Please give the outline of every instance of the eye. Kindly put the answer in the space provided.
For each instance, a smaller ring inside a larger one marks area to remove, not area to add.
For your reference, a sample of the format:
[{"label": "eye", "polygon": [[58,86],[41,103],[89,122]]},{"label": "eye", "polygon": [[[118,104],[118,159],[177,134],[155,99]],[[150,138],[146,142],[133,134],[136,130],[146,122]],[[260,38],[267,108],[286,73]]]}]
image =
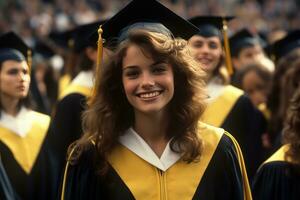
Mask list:
[{"label": "eye", "polygon": [[217,49],[218,48],[218,44],[215,42],[209,42],[209,47],[212,49]]},{"label": "eye", "polygon": [[201,48],[203,46],[203,42],[201,41],[196,41],[198,42],[195,42],[191,45],[195,48]]},{"label": "eye", "polygon": [[134,79],[138,77],[140,73],[140,71],[136,69],[127,69],[126,71],[125,69],[124,76],[129,78],[130,79]]},{"label": "eye", "polygon": [[8,74],[11,75],[17,75],[19,70],[15,68],[8,70]]},{"label": "eye", "polygon": [[151,73],[157,74],[161,74],[165,72],[166,70],[167,72],[167,64],[163,63],[158,63],[160,64],[157,64],[153,66],[152,67],[151,71],[153,72]]}]

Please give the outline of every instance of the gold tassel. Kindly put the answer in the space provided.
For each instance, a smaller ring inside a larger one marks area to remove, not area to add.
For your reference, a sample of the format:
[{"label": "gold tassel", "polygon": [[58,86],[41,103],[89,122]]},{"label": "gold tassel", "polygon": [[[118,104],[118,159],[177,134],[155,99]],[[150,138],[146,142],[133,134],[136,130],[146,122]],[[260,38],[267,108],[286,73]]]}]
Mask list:
[{"label": "gold tassel", "polygon": [[101,71],[103,56],[103,44],[102,35],[103,31],[101,27],[103,25],[100,25],[98,29],[98,33],[97,50],[97,62],[95,72],[95,80],[92,95],[88,102],[89,105],[93,104],[95,101],[96,96],[97,92],[97,88],[100,81]]},{"label": "gold tassel", "polygon": [[227,30],[228,30],[227,23],[226,19],[223,18],[223,36],[225,52],[225,57],[226,67],[230,76],[231,75],[233,74],[233,69],[231,61],[231,57],[229,43],[228,39]]},{"label": "gold tassel", "polygon": [[32,64],[32,52],[29,48],[27,51],[27,61],[29,69],[29,74],[31,72]]}]

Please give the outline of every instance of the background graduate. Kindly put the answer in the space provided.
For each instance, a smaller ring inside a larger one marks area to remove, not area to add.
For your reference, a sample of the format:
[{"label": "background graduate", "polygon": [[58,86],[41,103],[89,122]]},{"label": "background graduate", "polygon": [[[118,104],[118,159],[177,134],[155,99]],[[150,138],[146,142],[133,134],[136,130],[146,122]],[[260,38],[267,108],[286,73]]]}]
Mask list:
[{"label": "background graduate", "polygon": [[254,199],[273,199],[282,200],[286,199],[295,200],[300,198],[299,187],[300,189],[300,150],[299,146],[300,142],[300,87],[300,79],[295,77],[296,76],[300,77],[300,62],[298,63],[299,67],[296,71],[292,70],[295,76],[290,82],[298,86],[292,90],[296,91],[290,101],[290,106],[286,113],[287,117],[285,123],[283,133],[283,146],[278,150],[267,160],[263,164],[258,171],[255,177],[253,184],[253,191]]},{"label": "background graduate", "polygon": [[272,81],[271,90],[267,100],[267,108],[270,113],[270,116],[268,130],[269,139],[272,146],[271,152],[275,152],[281,145],[281,140],[283,125],[286,115],[285,117],[287,106],[286,100],[284,103],[284,99],[287,99],[285,92],[287,92],[289,88],[284,87],[285,83],[283,78],[288,70],[294,67],[300,58],[300,29],[290,31],[285,37],[279,40],[268,46],[267,50],[269,55],[273,58],[276,64],[276,69],[274,73]]},{"label": "background graduate", "polygon": [[[97,21],[92,23],[79,26],[71,30],[62,33],[56,36],[61,40],[65,37],[65,40],[74,40],[72,52],[76,58],[76,68],[80,69],[75,77],[68,86],[64,89],[60,95],[53,115],[48,133],[48,138],[47,140],[51,149],[59,164],[59,171],[62,172],[65,163],[68,146],[82,135],[82,128],[81,126],[82,122],[81,117],[82,113],[86,107],[87,100],[91,95],[94,82],[94,74],[97,58],[97,44],[92,42],[87,39],[89,35],[99,27],[104,21]],[[105,50],[105,54],[109,51]],[[60,178],[61,173],[59,173]]]},{"label": "background graduate", "polygon": [[226,44],[222,45],[223,37],[223,23],[232,19],[232,17],[204,16],[198,16],[188,20],[197,26],[201,30],[189,39],[189,44],[193,57],[203,65],[204,69],[207,74],[206,80],[208,93],[209,97],[208,102],[208,106],[202,117],[203,122],[204,122],[217,127],[221,127],[233,134],[241,146],[244,156],[249,178],[251,181],[251,179],[262,160],[261,156],[263,151],[262,146],[261,136],[263,133],[266,125],[262,114],[254,107],[249,98],[245,95],[243,91],[229,84],[229,72],[233,69],[230,69],[230,56],[228,53],[228,49],[224,50]]},{"label": "background graduate", "polygon": [[[110,62],[99,70],[95,92],[88,108],[84,115],[84,125],[85,135],[70,148],[70,156],[67,164],[62,191],[62,199],[216,199],[251,199],[246,173],[240,149],[235,139],[222,129],[209,126],[198,121],[205,108],[204,73],[198,63],[190,56],[187,41],[176,37],[180,36],[186,39],[198,31],[193,25],[176,15],[156,1],[152,0],[144,1],[134,0],[102,26],[104,39],[107,39],[105,34],[107,29],[110,38],[118,35],[119,30],[124,29],[119,37],[120,43]],[[160,18],[157,13],[161,14],[165,18]],[[143,6],[148,9],[139,9]],[[166,27],[172,30],[172,34]]]},{"label": "background graduate", "polygon": [[30,55],[27,55],[30,51],[29,47],[13,32],[9,32],[0,36],[0,95],[1,99],[0,106],[0,146],[1,160],[13,187],[20,199],[54,199],[54,194],[55,182],[57,182],[55,174],[56,166],[55,162],[51,157],[44,144],[50,120],[49,116],[31,110],[29,106],[30,101],[28,95],[30,80]]}]

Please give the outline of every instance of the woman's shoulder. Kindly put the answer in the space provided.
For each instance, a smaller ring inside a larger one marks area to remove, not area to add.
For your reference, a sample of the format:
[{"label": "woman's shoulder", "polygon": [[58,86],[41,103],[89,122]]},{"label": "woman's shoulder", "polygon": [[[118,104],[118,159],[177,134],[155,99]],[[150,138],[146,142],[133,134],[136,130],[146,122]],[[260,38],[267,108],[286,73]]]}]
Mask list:
[{"label": "woman's shoulder", "polygon": [[254,178],[252,186],[253,196],[256,199],[299,199],[300,195],[299,191],[300,185],[300,166],[289,161],[286,161],[284,157],[285,152],[288,146],[286,145],[282,147],[261,165]]},{"label": "woman's shoulder", "polygon": [[200,129],[199,130],[199,135],[200,137],[203,141],[205,145],[203,146],[212,145],[217,146],[222,149],[225,150],[231,149],[233,147],[237,145],[238,147],[238,144],[234,137],[232,135],[222,128],[220,128],[206,124],[207,123],[200,122],[199,125]]}]

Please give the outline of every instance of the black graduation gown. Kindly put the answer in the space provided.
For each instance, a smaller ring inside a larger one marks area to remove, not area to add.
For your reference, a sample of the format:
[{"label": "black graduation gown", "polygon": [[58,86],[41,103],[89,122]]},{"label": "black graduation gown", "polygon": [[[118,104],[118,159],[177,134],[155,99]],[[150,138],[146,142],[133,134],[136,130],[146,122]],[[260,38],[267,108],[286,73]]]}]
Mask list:
[{"label": "black graduation gown", "polygon": [[8,177],[9,177],[12,186],[20,199],[25,200],[53,199],[57,194],[56,188],[58,187],[57,166],[55,160],[46,145],[45,139],[50,120],[49,116],[40,113],[34,112],[34,116],[32,116],[33,124],[27,135],[23,138],[12,132],[12,130],[5,128],[7,127],[0,126],[0,146],[1,158]]},{"label": "black graduation gown", "polygon": [[57,176],[61,178],[66,158],[68,146],[82,135],[81,116],[86,106],[87,96],[91,95],[91,88],[84,87],[76,85],[71,83],[65,91],[57,105],[55,114],[52,118],[48,132],[48,136],[47,141],[52,153],[55,157],[58,164],[58,172]]},{"label": "black graduation gown", "polygon": [[65,175],[66,180],[63,185],[63,199],[70,199],[74,200],[79,199],[123,199],[121,200],[130,199],[179,199],[183,200],[188,199],[220,199],[224,200],[247,199],[251,199],[251,195],[244,164],[241,152],[236,141],[228,133],[224,133],[224,129],[217,129],[204,125],[206,128],[202,130],[201,137],[204,138],[204,145],[202,157],[199,162],[185,163],[181,159],[164,172],[149,163],[141,158],[121,144],[116,147],[109,156],[109,170],[106,177],[102,178],[97,174],[93,159],[95,156],[94,146],[84,153],[77,164],[72,166],[68,165]]},{"label": "black graduation gown", "polygon": [[1,158],[0,160],[0,199],[3,200],[13,200],[17,199],[14,190],[11,185],[10,181],[7,176],[6,172],[2,164]]},{"label": "black graduation gown", "polygon": [[285,152],[288,147],[286,145],[281,148],[266,161],[259,169],[254,179],[252,187],[253,194],[253,198],[259,200],[271,199],[274,200],[300,200],[300,165],[292,164],[294,163],[285,160],[284,156]]},{"label": "black graduation gown", "polygon": [[266,128],[266,121],[262,113],[257,109],[253,105],[248,97],[242,91],[235,87],[229,85],[224,87],[225,88],[222,94],[209,104],[204,114],[202,119],[204,122],[217,127],[221,127],[233,134],[233,135],[239,143],[241,147],[244,156],[248,174],[249,180],[251,181],[257,169],[263,160],[263,150],[261,136],[265,132]]}]

